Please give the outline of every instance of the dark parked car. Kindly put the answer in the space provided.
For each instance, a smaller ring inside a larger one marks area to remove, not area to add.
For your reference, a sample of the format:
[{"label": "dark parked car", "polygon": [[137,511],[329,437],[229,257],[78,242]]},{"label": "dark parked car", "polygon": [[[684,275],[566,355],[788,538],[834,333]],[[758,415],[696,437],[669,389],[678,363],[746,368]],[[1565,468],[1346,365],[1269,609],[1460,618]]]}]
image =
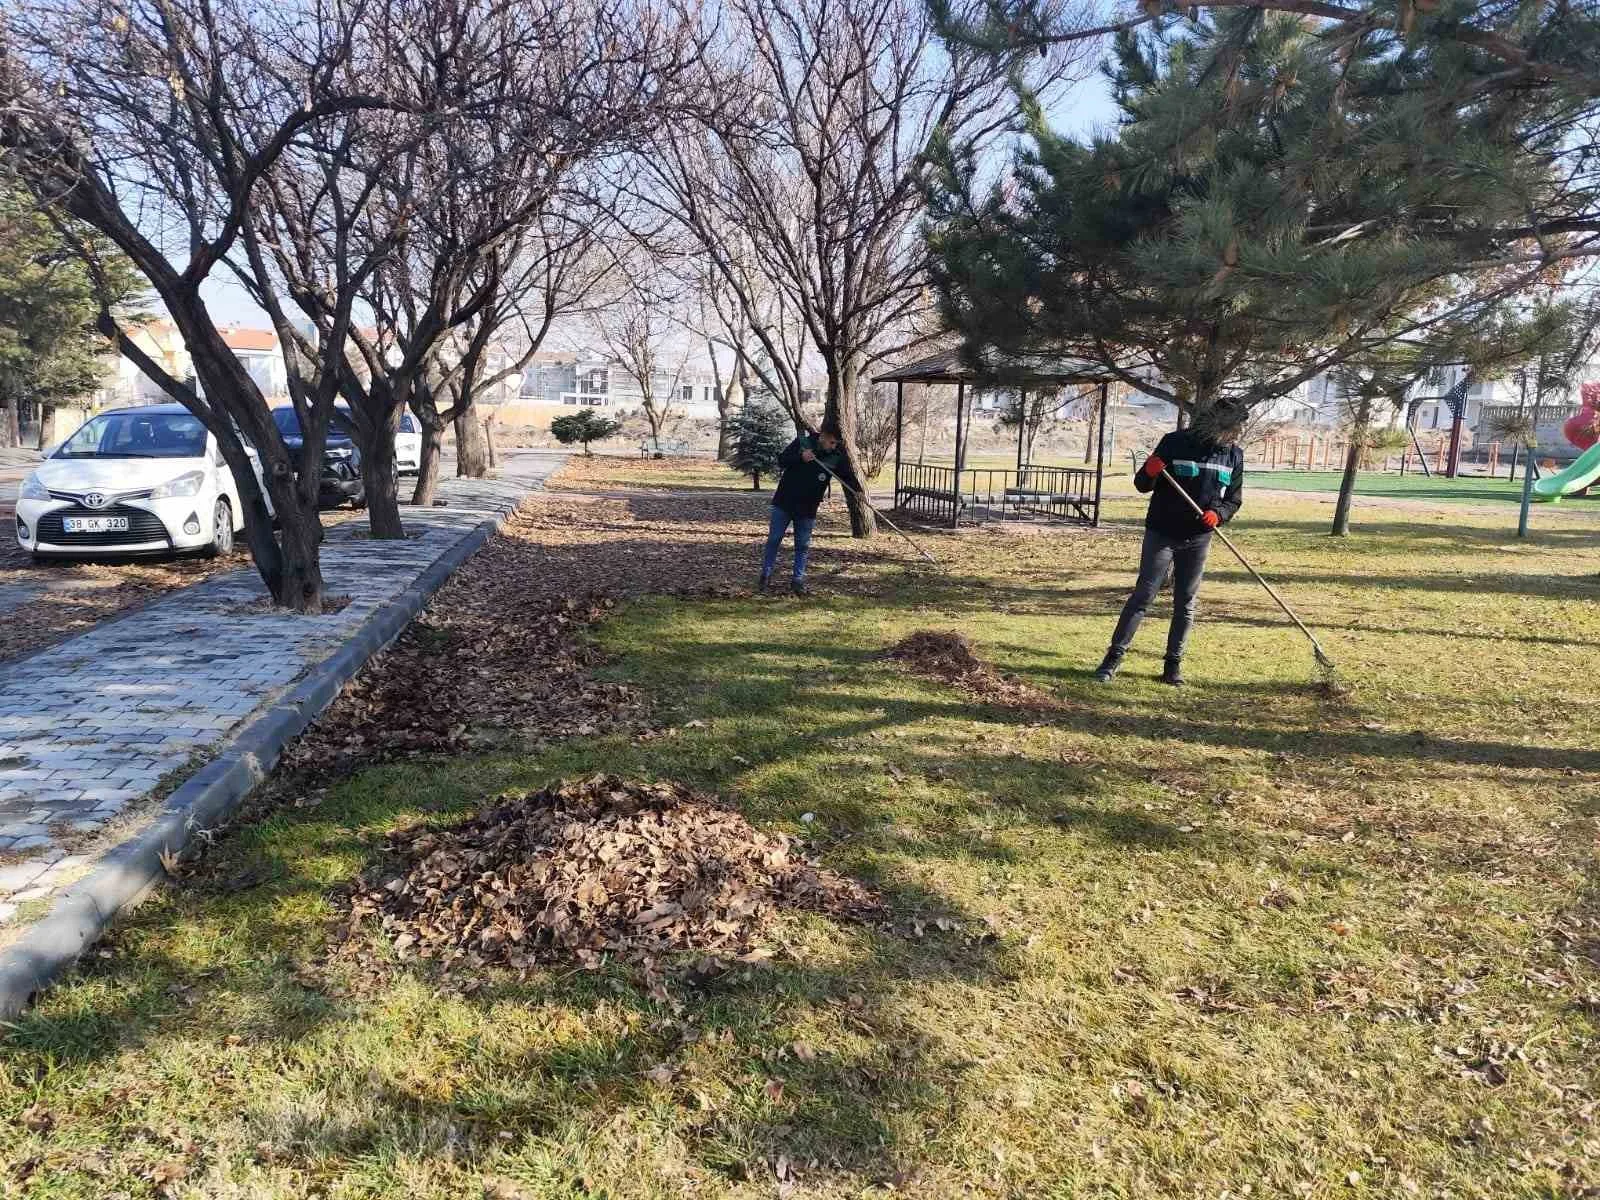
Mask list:
[{"label": "dark parked car", "polygon": [[[326,508],[337,507],[345,503],[361,509],[366,502],[361,470],[361,456],[355,442],[355,431],[348,418],[336,410],[330,421],[325,441],[319,491],[319,506]],[[286,445],[291,452],[298,452],[304,442],[296,411],[291,406],[273,410],[273,419]]]}]

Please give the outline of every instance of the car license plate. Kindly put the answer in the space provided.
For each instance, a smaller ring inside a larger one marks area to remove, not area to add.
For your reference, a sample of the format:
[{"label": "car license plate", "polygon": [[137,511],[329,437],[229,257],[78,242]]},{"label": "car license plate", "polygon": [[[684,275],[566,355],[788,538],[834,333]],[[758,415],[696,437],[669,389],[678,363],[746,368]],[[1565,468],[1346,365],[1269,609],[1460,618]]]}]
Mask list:
[{"label": "car license plate", "polygon": [[68,533],[100,533],[126,531],[129,527],[128,518],[121,516],[107,516],[103,517],[68,517],[63,519],[63,530]]}]

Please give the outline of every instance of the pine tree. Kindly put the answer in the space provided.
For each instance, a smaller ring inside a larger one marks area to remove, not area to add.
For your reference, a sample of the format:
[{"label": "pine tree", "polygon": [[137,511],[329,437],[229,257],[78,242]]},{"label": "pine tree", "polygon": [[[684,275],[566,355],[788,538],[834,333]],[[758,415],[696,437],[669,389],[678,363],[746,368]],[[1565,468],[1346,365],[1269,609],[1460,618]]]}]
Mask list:
[{"label": "pine tree", "polygon": [[752,476],[752,490],[760,490],[762,475],[775,475],[778,470],[778,457],[791,439],[791,423],[787,415],[774,405],[754,403],[747,405],[735,419],[733,450],[728,462],[737,472]]},{"label": "pine tree", "polygon": [[944,318],[964,336],[973,363],[1044,351],[1089,361],[1193,414],[1221,405],[1245,410],[1291,392],[1316,375],[1372,354],[1399,336],[1428,338],[1422,324],[1469,324],[1539,278],[1539,266],[1517,271],[1492,233],[1525,221],[1526,199],[1552,183],[1552,148],[1523,126],[1517,100],[1451,109],[1445,121],[1429,89],[1442,67],[1434,59],[1386,53],[1378,41],[1325,42],[1313,24],[1282,14],[1232,9],[1209,23],[1186,22],[1118,36],[1108,71],[1123,120],[1114,135],[1086,143],[1052,132],[1036,104],[1022,98],[1030,136],[1009,177],[984,192],[978,163],[946,149],[929,227]]},{"label": "pine tree", "polygon": [[[42,437],[51,411],[59,403],[81,398],[97,386],[106,369],[109,342],[97,329],[103,292],[108,306],[121,311],[140,292],[131,263],[80,228],[66,233],[25,193],[0,181],[0,447],[17,443],[22,410],[29,406],[37,413]],[[93,256],[94,271],[84,256]]]},{"label": "pine tree", "polygon": [[562,445],[581,443],[585,455],[591,455],[590,443],[611,437],[622,431],[623,425],[614,419],[599,416],[591,409],[585,408],[576,413],[555,418],[552,422],[551,432]]}]

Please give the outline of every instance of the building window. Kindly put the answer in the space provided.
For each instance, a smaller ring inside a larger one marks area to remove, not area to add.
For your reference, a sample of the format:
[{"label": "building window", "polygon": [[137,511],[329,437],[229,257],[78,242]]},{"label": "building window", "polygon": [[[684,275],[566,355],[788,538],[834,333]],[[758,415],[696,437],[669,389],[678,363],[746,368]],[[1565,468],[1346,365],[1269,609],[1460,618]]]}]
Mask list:
[{"label": "building window", "polygon": [[692,402],[693,398],[693,386],[688,384],[680,386],[680,399],[686,402]]}]

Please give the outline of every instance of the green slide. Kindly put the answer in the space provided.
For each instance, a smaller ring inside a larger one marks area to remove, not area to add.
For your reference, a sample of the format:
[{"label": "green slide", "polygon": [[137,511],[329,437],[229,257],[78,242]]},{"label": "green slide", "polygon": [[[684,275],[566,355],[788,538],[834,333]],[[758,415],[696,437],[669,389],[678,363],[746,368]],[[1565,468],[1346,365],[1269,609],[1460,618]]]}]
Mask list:
[{"label": "green slide", "polygon": [[1532,484],[1533,497],[1540,500],[1557,500],[1561,497],[1583,489],[1600,480],[1600,443],[1596,443],[1565,469],[1557,473],[1539,478]]}]

